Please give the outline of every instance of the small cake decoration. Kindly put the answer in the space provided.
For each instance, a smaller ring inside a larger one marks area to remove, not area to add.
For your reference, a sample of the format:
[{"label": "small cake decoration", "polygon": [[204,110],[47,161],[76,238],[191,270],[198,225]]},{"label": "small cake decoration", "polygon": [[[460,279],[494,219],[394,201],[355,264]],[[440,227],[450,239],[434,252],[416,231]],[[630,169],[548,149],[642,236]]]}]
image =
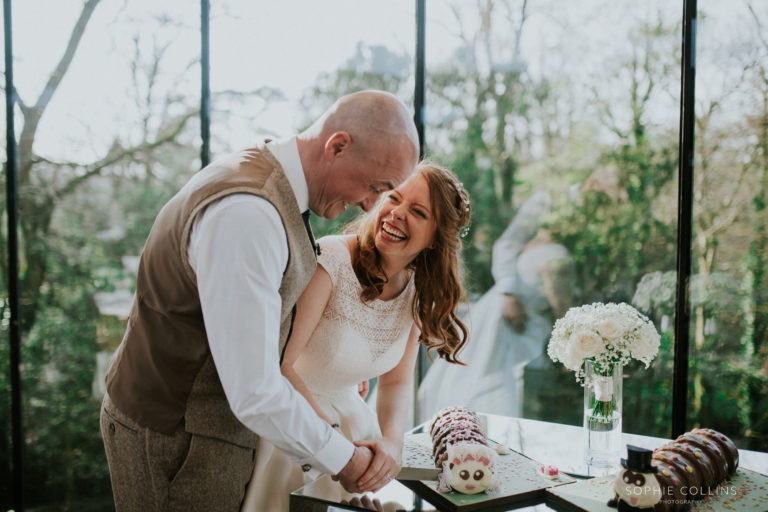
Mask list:
[{"label": "small cake decoration", "polygon": [[608,502],[608,506],[617,507],[619,512],[632,511],[653,512],[655,504],[661,500],[662,494],[660,484],[656,477],[659,469],[651,464],[652,451],[643,448],[627,445],[628,455],[627,459],[621,459],[621,464],[624,470],[620,472],[614,484],[614,498]]},{"label": "small cake decoration", "polygon": [[496,453],[488,444],[487,437],[483,431],[476,413],[464,407],[453,406],[442,410],[433,418],[429,429],[433,445],[433,454],[435,465],[440,471],[438,478],[438,490],[443,493],[452,490],[464,494],[475,494],[491,491],[495,484],[494,467],[496,460]]},{"label": "small cake decoration", "polygon": [[556,479],[559,474],[559,468],[549,465],[542,465],[540,468],[541,473],[545,476],[551,479]]}]

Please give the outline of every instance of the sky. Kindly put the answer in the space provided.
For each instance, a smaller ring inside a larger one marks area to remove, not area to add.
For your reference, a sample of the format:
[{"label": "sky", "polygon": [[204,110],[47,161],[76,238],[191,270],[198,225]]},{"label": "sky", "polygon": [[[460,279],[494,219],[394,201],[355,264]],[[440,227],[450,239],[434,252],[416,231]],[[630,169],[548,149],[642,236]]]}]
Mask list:
[{"label": "sky", "polygon": [[[269,86],[283,92],[286,98],[268,103],[248,100],[223,113],[213,106],[217,150],[250,146],[260,135],[289,136],[307,121],[297,102],[322,73],[332,72],[353,55],[358,42],[386,46],[390,51],[413,57],[415,48],[415,3],[411,0],[301,0],[262,2],[251,0],[218,0],[211,2],[211,85],[213,92],[231,91],[246,92]],[[145,65],[155,48],[164,48],[161,71],[156,80],[162,90],[173,90],[197,101],[200,87],[200,67],[192,63],[200,56],[199,3],[193,0],[103,0],[96,8],[70,69],[42,120],[35,150],[53,159],[97,159],[115,139],[137,140],[144,113],[136,105],[136,92],[129,64],[137,49]],[[575,97],[589,93],[580,89],[597,75],[606,77],[602,93],[610,100],[613,69],[606,65],[605,54],[618,45],[631,50],[630,31],[637,18],[649,19],[660,18],[671,24],[682,16],[682,2],[658,0],[640,2],[584,1],[528,0],[528,18],[522,35],[520,51],[529,73],[543,75],[559,73],[571,81]],[[17,0],[13,2],[15,83],[23,101],[33,102],[63,51],[84,0]],[[427,70],[452,57],[463,33],[471,37],[479,24],[474,1],[427,1]],[[739,33],[739,23],[749,30],[744,1],[728,2],[701,0],[699,9],[713,14],[699,24],[700,37],[722,31]],[[503,8],[492,21],[499,28],[497,39],[491,42],[493,58],[502,63],[513,59],[513,23],[506,21]],[[717,67],[699,69],[701,95],[712,94],[734,80],[734,74]],[[674,123],[679,84],[672,84],[652,117],[660,123]],[[155,111],[165,108],[159,95],[150,103]],[[461,22],[457,20],[449,5],[456,5]],[[139,86],[146,86],[146,78],[137,73]]]},{"label": "sky", "polygon": [[[363,40],[370,44],[385,44],[395,51],[413,53],[415,30],[412,1],[337,1],[331,2],[273,2],[213,1],[211,16],[211,87],[214,92],[226,90],[249,91],[265,86],[281,89],[293,103],[313,84],[319,73],[332,71],[353,54],[356,42]],[[40,151],[59,155],[75,153],[85,158],[99,154],[119,129],[114,128],[131,119],[132,88],[129,61],[133,54],[135,36],[145,58],[151,54],[153,45],[167,46],[160,81],[199,98],[200,78],[199,66],[187,67],[200,55],[199,8],[195,1],[102,0],[95,10],[72,66],[50,106],[40,132]],[[22,99],[31,102],[41,91],[46,77],[62,54],[67,38],[82,4],[81,0],[26,0],[14,2],[14,22],[15,80]],[[261,113],[261,104],[244,106],[246,111],[233,113],[233,119],[255,114],[266,118],[259,123],[277,134],[286,135],[295,130],[296,116],[286,113],[285,104],[275,112]],[[247,144],[252,137],[243,126],[232,127],[233,145]],[[160,23],[151,18],[162,15],[175,26],[161,28]],[[60,127],[70,125],[64,138]],[[367,23],[349,23],[364,18]]]}]

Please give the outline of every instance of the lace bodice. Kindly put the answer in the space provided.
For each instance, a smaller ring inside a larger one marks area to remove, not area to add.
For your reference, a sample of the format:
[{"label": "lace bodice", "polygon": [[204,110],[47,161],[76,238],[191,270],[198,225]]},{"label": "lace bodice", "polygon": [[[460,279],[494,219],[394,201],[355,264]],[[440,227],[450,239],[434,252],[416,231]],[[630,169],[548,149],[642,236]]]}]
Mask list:
[{"label": "lace bodice", "polygon": [[315,331],[294,366],[312,392],[321,395],[338,393],[365,380],[378,376],[394,368],[402,357],[413,321],[412,307],[415,291],[413,280],[409,281],[405,289],[396,297],[388,301],[377,300],[367,303],[362,302],[360,295],[361,287],[352,267],[350,254],[343,236],[327,236],[318,241],[322,250],[317,262],[330,274],[333,287],[332,294]]}]

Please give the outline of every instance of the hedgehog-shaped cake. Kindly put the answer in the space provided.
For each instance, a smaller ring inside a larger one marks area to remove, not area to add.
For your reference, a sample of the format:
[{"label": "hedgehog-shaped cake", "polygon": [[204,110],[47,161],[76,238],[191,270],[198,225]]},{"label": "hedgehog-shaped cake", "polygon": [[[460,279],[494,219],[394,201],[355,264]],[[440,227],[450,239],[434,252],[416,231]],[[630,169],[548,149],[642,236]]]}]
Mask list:
[{"label": "hedgehog-shaped cake", "polygon": [[475,494],[491,490],[495,484],[494,467],[496,460],[496,452],[488,445],[488,441],[483,431],[476,413],[464,407],[454,406],[441,410],[430,423],[429,430],[433,445],[433,456],[436,467],[440,470],[438,491],[445,492],[452,490],[465,494]]}]

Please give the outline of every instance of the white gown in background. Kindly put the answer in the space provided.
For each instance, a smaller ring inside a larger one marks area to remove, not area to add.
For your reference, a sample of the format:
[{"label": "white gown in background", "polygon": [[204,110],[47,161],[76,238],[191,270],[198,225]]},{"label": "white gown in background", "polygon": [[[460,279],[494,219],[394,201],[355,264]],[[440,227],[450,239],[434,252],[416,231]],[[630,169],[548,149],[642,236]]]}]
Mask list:
[{"label": "white gown in background", "polygon": [[[570,265],[571,255],[561,244],[549,243],[522,250],[523,246],[534,236],[539,227],[541,217],[549,210],[549,194],[537,193],[526,202],[505,232],[493,246],[493,275],[497,283],[471,306],[468,315],[464,320],[469,330],[468,343],[458,356],[467,366],[448,364],[442,360],[435,361],[429,369],[419,389],[418,396],[423,420],[428,419],[444,406],[463,405],[480,412],[520,417],[522,410],[522,381],[524,366],[543,352],[552,328],[552,310],[544,288],[543,277],[546,272],[555,272],[563,265]],[[528,315],[523,333],[516,333],[502,317],[503,295],[513,292],[523,304]]]},{"label": "white gown in background", "polygon": [[[358,394],[358,383],[388,372],[399,363],[405,351],[409,333],[413,322],[411,309],[415,291],[412,278],[399,296],[387,301],[375,300],[366,304],[360,300],[361,287],[351,265],[351,258],[343,236],[328,236],[319,240],[321,251],[318,261],[328,272],[332,281],[333,291],[318,325],[294,366],[320,406],[333,422],[338,422],[344,435],[351,440],[380,438],[381,434],[376,413]],[[257,450],[254,472],[248,487],[242,512],[288,511],[289,494],[309,481],[309,475],[283,453],[268,442],[262,439]],[[329,482],[334,487],[327,490],[329,496],[347,497],[339,483]]]}]

